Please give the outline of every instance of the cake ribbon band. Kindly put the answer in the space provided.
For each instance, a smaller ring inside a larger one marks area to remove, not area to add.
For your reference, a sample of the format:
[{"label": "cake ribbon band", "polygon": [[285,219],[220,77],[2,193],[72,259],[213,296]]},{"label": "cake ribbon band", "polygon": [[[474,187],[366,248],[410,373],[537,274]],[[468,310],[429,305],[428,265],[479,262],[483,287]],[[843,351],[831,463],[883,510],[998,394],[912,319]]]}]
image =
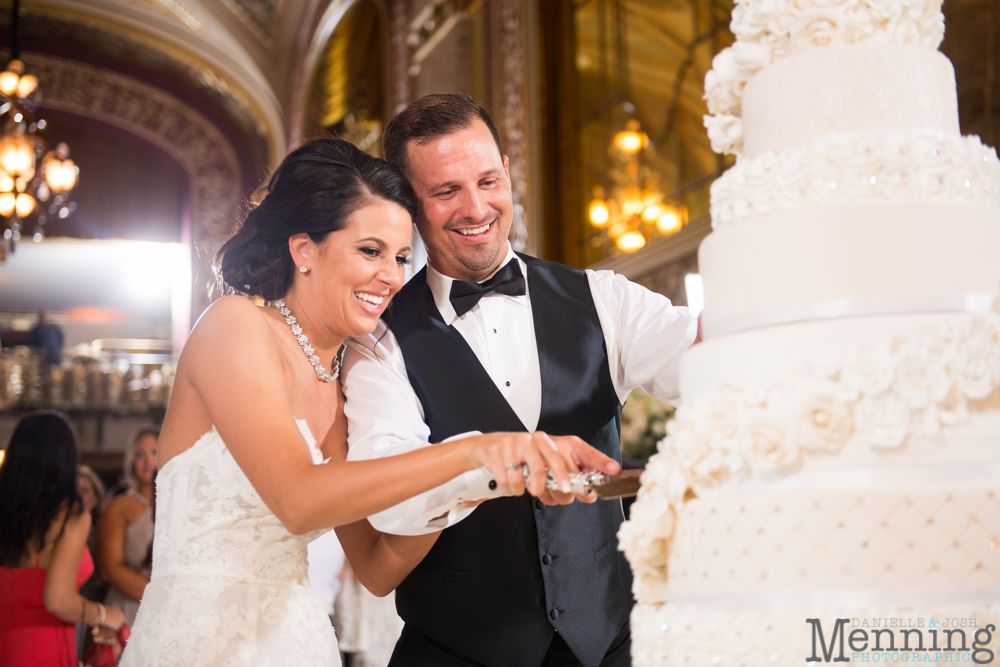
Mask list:
[{"label": "cake ribbon band", "polygon": [[987,609],[1000,605],[1000,586],[961,587],[920,590],[876,590],[864,589],[738,593],[711,593],[667,594],[665,602],[670,606],[721,609],[728,611],[799,608],[806,614],[822,612],[829,614],[855,613],[859,615],[877,611],[889,612],[903,618],[932,609],[936,614],[946,607],[959,607],[964,611],[980,611],[971,607]]},{"label": "cake ribbon band", "polygon": [[757,328],[827,319],[868,316],[943,313],[984,313],[994,311],[994,301],[1000,301],[996,295],[981,293],[956,293],[950,294],[887,296],[836,299],[783,306],[760,310],[731,317],[718,322],[703,324],[703,337],[708,339]]},{"label": "cake ribbon band", "polygon": [[832,491],[844,492],[858,490],[878,491],[896,485],[913,486],[926,490],[937,484],[960,485],[964,486],[980,484],[994,486],[1000,478],[1000,465],[985,465],[974,463],[959,465],[940,465],[917,467],[896,466],[858,469],[803,471],[784,477],[769,476],[761,479],[753,478],[743,480],[729,488],[712,489],[698,495],[702,498],[724,498],[730,496],[743,496],[748,493],[761,492],[815,491],[821,493]]}]

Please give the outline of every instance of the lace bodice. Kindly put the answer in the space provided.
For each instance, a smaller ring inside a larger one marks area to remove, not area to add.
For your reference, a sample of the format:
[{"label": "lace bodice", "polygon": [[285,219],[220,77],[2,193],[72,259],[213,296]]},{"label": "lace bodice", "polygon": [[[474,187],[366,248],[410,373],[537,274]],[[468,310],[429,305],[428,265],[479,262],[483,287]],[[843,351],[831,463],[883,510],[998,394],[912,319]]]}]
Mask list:
[{"label": "lace bodice", "polygon": [[[157,479],[157,504],[151,581],[147,588],[121,665],[209,665],[238,664],[303,666],[340,664],[334,632],[320,600],[308,589],[307,543],[327,531],[315,531],[299,537],[290,533],[264,503],[230,453],[214,427],[187,450],[172,458],[161,470]],[[323,463],[320,451],[304,420],[296,420],[316,464]]]},{"label": "lace bodice", "polygon": [[[326,530],[299,536],[292,535],[268,508],[239,467],[214,427],[190,448],[172,459],[164,466],[157,478],[157,511],[154,541],[154,565],[153,578],[186,573],[254,581],[292,581],[304,585],[307,580],[307,545]],[[322,463],[322,455],[304,420],[295,420],[312,453],[314,463]]]}]

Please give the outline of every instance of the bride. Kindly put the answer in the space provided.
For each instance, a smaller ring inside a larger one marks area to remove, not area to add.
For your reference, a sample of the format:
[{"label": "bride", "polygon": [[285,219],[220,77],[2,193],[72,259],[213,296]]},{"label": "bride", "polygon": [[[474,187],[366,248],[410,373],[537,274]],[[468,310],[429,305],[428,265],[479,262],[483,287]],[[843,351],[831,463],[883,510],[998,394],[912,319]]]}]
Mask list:
[{"label": "bride", "polygon": [[[346,337],[370,333],[402,284],[415,208],[411,187],[394,168],[341,140],[320,138],[290,153],[270,178],[265,196],[221,250],[221,278],[231,287],[270,302],[262,307],[239,295],[222,297],[203,314],[184,348],[158,446],[159,476],[152,573],[121,665],[213,665],[326,666],[340,663],[335,636],[321,602],[307,588],[306,544],[328,528],[354,523],[344,547],[348,554],[361,554],[395,584],[433,543],[433,537],[409,538],[378,534],[361,519],[481,466],[489,467],[500,487],[516,495],[526,491],[518,463],[530,469],[529,492],[543,496],[547,466],[566,488],[573,465],[561,457],[544,434],[486,434],[441,444],[394,458],[346,463],[347,430],[338,378],[339,351]],[[611,460],[589,449],[585,464],[603,469]]]}]

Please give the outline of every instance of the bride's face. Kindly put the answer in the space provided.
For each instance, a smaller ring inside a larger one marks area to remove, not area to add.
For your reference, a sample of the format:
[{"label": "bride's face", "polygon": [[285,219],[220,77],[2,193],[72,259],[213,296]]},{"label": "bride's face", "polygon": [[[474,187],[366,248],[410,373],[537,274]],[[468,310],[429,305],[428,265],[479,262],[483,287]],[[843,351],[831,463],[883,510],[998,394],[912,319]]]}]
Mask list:
[{"label": "bride's face", "polygon": [[296,288],[306,288],[312,302],[317,305],[319,319],[333,334],[345,337],[372,333],[391,298],[403,285],[405,265],[409,262],[412,221],[408,212],[398,204],[375,199],[350,215],[345,228],[330,234],[319,244],[309,243],[309,257],[304,260],[310,273],[296,276]]}]

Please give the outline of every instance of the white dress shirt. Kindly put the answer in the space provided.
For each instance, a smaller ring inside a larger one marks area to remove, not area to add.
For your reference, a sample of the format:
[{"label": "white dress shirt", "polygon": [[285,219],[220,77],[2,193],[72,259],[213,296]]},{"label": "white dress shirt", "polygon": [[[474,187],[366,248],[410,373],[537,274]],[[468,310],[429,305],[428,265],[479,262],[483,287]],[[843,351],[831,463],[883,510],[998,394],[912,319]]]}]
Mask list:
[{"label": "white dress shirt", "polygon": [[[678,395],[679,359],[697,337],[697,319],[685,307],[674,307],[668,299],[611,272],[586,270],[586,274],[607,346],[610,374],[620,402],[637,386],[663,401],[674,402]],[[364,460],[400,454],[429,446],[430,429],[424,421],[423,409],[409,382],[402,353],[394,335],[381,322],[373,334],[348,341],[341,372],[349,434],[348,460]],[[533,323],[530,287],[524,297],[489,293],[464,315],[458,318],[450,301],[451,279],[427,265],[427,282],[443,321],[458,330],[528,431],[537,429],[541,405],[541,376]],[[404,535],[425,534],[453,525],[474,511],[463,502],[503,495],[488,488],[491,476],[478,469],[464,474],[443,485],[368,518],[379,531]],[[530,268],[508,246],[505,262],[518,261],[526,279]]]}]

